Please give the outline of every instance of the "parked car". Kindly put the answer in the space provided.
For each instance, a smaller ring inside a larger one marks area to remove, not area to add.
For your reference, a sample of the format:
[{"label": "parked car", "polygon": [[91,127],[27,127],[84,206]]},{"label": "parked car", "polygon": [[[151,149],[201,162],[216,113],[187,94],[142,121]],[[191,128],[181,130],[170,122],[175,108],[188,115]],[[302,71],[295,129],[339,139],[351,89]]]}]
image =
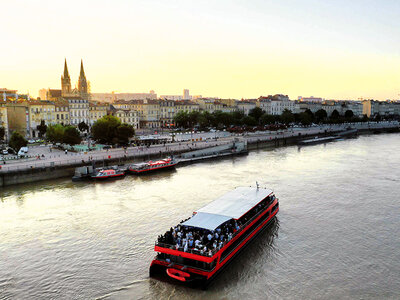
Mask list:
[{"label": "parked car", "polygon": [[31,139],[27,141],[29,142],[27,143],[31,143],[30,144],[37,142],[35,140]]},{"label": "parked car", "polygon": [[8,151],[9,150],[3,149],[2,152],[3,155],[8,155],[9,154]]}]

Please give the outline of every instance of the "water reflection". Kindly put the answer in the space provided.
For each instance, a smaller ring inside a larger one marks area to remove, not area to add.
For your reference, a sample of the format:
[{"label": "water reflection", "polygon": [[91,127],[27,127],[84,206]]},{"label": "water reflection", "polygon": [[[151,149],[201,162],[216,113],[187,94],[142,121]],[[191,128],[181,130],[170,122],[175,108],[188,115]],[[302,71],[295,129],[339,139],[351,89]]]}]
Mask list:
[{"label": "water reflection", "polygon": [[[70,178],[29,184],[2,189],[0,207],[0,299],[11,296],[16,299],[49,298],[92,299],[97,297],[108,299],[205,299],[326,298],[397,298],[400,293],[400,251],[399,186],[400,170],[400,140],[398,134],[385,134],[304,147],[299,151],[297,146],[251,151],[249,155],[187,166],[152,176],[129,176],[117,181],[72,183]],[[274,190],[280,200],[279,222],[262,233],[217,278],[207,291],[192,290],[148,278],[149,264],[154,256],[154,242],[157,236],[199,208],[238,186],[254,184],[256,182]]]}]

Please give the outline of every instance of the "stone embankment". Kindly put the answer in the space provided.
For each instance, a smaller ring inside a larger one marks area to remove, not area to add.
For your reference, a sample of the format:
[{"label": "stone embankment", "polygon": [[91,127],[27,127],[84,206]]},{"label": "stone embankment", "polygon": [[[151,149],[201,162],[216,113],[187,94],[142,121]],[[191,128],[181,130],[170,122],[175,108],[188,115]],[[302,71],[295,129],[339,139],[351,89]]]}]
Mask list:
[{"label": "stone embankment", "polygon": [[[72,177],[76,167],[82,166],[94,163],[98,167],[104,165],[119,164],[136,161],[144,161],[173,154],[174,155],[190,151],[228,144],[232,142],[237,135],[233,135],[215,140],[206,140],[191,142],[182,142],[170,143],[163,145],[152,145],[148,147],[130,147],[126,149],[114,149],[98,151],[93,151],[86,153],[80,153],[65,155],[61,153],[49,155],[42,159],[38,160],[34,159],[22,160],[17,162],[1,165],[0,174],[0,187],[64,177]],[[338,125],[326,125],[314,127],[300,128],[292,128],[275,132],[264,132],[248,133],[238,136],[247,141],[248,149],[253,149],[263,147],[276,147],[295,144],[300,140],[311,137],[329,135],[345,131],[349,127],[358,129],[359,133],[399,132],[399,122],[382,122],[378,123],[365,123]]]}]

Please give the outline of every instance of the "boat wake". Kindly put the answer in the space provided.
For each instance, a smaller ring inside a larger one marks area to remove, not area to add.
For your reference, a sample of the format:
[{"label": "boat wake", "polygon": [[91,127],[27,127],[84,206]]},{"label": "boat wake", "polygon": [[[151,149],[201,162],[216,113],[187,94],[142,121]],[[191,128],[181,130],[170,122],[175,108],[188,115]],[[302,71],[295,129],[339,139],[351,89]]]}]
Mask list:
[{"label": "boat wake", "polygon": [[144,282],[149,281],[149,278],[144,278],[146,279],[141,279],[133,281],[134,282],[129,283],[124,286],[117,288],[111,291],[106,294],[96,298],[94,299],[99,300],[106,299],[110,297],[115,294],[125,290],[127,290],[136,285]]}]

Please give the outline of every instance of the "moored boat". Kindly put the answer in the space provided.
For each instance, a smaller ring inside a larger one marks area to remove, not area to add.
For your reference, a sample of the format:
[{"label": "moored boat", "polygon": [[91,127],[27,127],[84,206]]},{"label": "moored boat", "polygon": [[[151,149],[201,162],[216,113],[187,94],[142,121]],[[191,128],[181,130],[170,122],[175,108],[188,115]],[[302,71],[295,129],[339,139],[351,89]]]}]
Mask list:
[{"label": "moored boat", "polygon": [[149,173],[167,169],[174,168],[178,163],[175,159],[171,158],[168,158],[156,161],[151,161],[143,163],[133,164],[130,165],[127,170],[129,173],[138,175],[141,174]]},{"label": "moored boat", "polygon": [[125,175],[125,171],[118,169],[101,169],[91,176],[92,179],[101,180],[109,179],[111,178],[115,179],[124,177]]},{"label": "moored boat", "polygon": [[159,236],[154,249],[158,253],[150,265],[150,276],[160,279],[169,279],[176,283],[182,283],[194,287],[206,288],[209,283],[218,275],[227,264],[271,222],[279,210],[278,200],[271,190],[255,187],[238,187],[196,211],[193,216],[168,231],[163,235]]}]

